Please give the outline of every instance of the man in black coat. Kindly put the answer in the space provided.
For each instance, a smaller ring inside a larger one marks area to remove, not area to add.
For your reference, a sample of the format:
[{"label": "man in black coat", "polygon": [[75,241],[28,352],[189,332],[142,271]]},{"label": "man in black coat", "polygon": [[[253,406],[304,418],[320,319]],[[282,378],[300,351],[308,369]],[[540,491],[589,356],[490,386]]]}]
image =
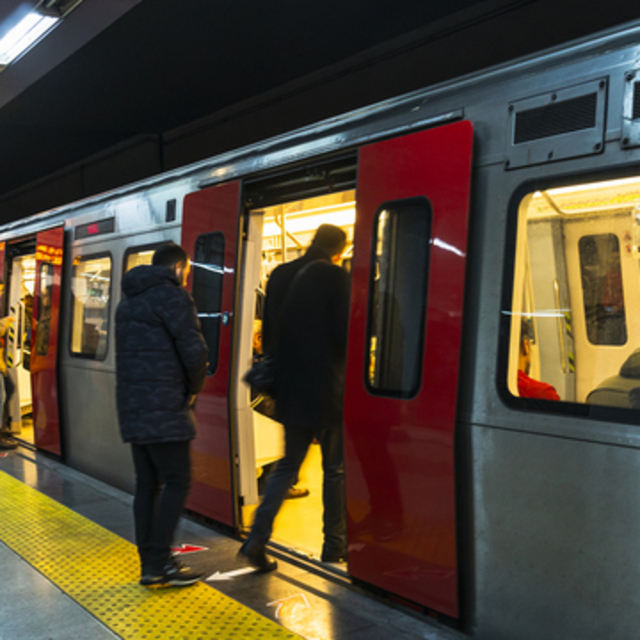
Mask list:
[{"label": "man in black coat", "polygon": [[202,577],[171,557],[171,543],[191,484],[190,442],[195,436],[194,400],[205,381],[208,353],[193,300],[184,288],[190,268],[188,254],[178,245],[171,243],[162,246],[154,253],[153,264],[135,267],[125,275],[122,281],[123,298],[116,311],[116,384],[119,424],[123,441],[131,443],[136,477],[134,508],[136,541],[141,561],[141,584],[149,586],[161,584],[184,586],[195,583]]},{"label": "man in black coat", "polygon": [[346,235],[340,228],[332,225],[320,225],[311,246],[303,257],[275,269],[267,286],[263,332],[263,343],[267,354],[276,358],[276,416],[285,428],[285,455],[269,478],[262,503],[258,509],[250,535],[239,552],[263,572],[274,570],[278,564],[265,555],[265,546],[271,535],[273,522],[313,440],[317,440],[321,446],[323,467],[324,539],[321,560],[327,562],[338,562],[346,558],[346,520],[342,420],[349,298],[349,276],[339,265],[346,242]]}]

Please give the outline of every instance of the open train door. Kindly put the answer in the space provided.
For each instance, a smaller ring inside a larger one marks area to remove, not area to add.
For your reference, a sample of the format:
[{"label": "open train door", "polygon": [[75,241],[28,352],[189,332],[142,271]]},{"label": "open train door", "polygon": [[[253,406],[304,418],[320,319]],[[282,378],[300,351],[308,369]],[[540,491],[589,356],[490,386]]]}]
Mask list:
[{"label": "open train door", "polygon": [[357,208],[345,398],[345,459],[347,479],[349,573],[354,577],[452,617],[458,616],[454,458],[454,434],[466,253],[473,128],[468,120],[363,147],[358,157]]},{"label": "open train door", "polygon": [[38,233],[36,237],[36,270],[32,330],[33,337],[30,369],[32,388],[32,404],[34,431],[34,442],[36,447],[57,455],[61,454],[59,415],[57,366],[59,323],[64,235],[64,226],[60,226]]},{"label": "open train door", "polygon": [[193,483],[186,507],[219,522],[234,526],[234,510],[228,402],[229,376],[232,346],[231,333],[236,275],[235,271],[240,202],[240,182],[232,182],[195,192],[185,196],[182,225],[182,245],[192,258],[192,268],[189,285],[196,303],[203,332],[209,348],[209,361],[208,374],[203,391],[199,394],[196,405],[197,435],[192,448]]}]

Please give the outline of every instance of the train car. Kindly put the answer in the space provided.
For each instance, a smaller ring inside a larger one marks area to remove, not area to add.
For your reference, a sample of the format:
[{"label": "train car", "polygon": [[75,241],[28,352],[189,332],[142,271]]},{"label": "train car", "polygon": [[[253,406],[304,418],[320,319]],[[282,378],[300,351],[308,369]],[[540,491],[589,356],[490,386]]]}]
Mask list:
[{"label": "train car", "polygon": [[[344,423],[348,518],[348,577],[452,620],[469,636],[486,640],[630,639],[640,626],[640,503],[636,503],[640,476],[640,22],[551,51],[407,95],[0,228],[4,312],[18,318],[6,345],[16,391],[8,416],[15,435],[84,472],[130,491],[134,483],[129,451],[119,440],[115,406],[114,316],[124,271],[149,261],[155,247],[169,239],[183,244],[195,266],[190,283],[210,351],[209,377],[197,404],[198,435],[193,448],[194,486],[187,505],[192,511],[241,532],[247,528],[259,499],[261,474],[282,452],[282,427],[252,407],[251,392],[241,380],[252,361],[253,334],[268,273],[278,264],[301,255],[321,222],[335,223],[347,230],[351,293]],[[318,452],[313,447],[301,475],[312,495],[286,503],[274,533],[274,543],[312,558],[320,556],[321,514]]]}]

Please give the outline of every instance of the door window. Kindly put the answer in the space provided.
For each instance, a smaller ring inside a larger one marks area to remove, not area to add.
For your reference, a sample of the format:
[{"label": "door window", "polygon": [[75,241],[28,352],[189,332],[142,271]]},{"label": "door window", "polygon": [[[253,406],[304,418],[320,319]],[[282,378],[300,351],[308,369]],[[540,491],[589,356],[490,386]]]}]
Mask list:
[{"label": "door window", "polygon": [[71,342],[71,354],[77,357],[100,360],[104,360],[106,356],[109,330],[110,302],[112,263],[111,255],[103,255],[98,256],[78,257],[74,260],[72,279],[73,308]]},{"label": "door window", "polygon": [[42,263],[40,267],[40,272],[38,296],[36,334],[36,340],[35,349],[37,355],[43,356],[48,355],[50,339],[50,330],[52,311],[53,278],[54,272],[54,266],[49,263]]},{"label": "door window", "polygon": [[368,358],[365,378],[370,389],[375,393],[411,397],[417,392],[420,385],[429,260],[429,252],[431,229],[431,209],[427,199],[421,198],[388,203],[382,206],[376,214],[371,269],[371,280],[368,325]]},{"label": "door window", "polygon": [[212,375],[216,372],[218,357],[218,346],[221,322],[221,307],[224,270],[224,235],[219,232],[213,232],[200,235],[196,241],[192,265],[193,271],[193,295],[204,336],[209,350],[209,357],[208,374]]},{"label": "door window", "polygon": [[615,234],[607,233],[596,235],[585,235],[579,239],[579,249],[585,320],[588,339],[593,345],[625,345],[627,338],[619,240]]}]

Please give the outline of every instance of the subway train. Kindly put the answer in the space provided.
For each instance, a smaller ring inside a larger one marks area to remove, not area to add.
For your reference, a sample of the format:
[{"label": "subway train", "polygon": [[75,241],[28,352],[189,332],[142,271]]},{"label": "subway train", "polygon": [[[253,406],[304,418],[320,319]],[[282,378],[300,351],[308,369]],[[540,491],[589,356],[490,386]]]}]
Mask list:
[{"label": "subway train", "polygon": [[[470,637],[491,640],[637,638],[640,619],[640,21],[495,68],[430,87],[78,202],[0,227],[3,314],[17,318],[5,340],[10,376],[16,388],[6,412],[14,435],[83,472],[131,492],[134,481],[129,449],[120,442],[115,406],[114,322],[122,275],[133,266],[148,263],[156,247],[169,240],[183,244],[194,264],[189,283],[211,354],[206,385],[197,402],[198,435],[193,444],[194,483],[187,508],[240,533],[250,526],[265,469],[282,454],[282,426],[258,411],[242,377],[251,365],[265,284],[273,267],[302,255],[320,223],[338,224],[349,234],[344,266],[350,272],[351,290],[344,420],[348,544],[347,577],[454,624]],[[299,479],[311,494],[285,503],[274,532],[274,545],[317,560],[321,541],[321,474],[318,447],[312,447]]]}]

